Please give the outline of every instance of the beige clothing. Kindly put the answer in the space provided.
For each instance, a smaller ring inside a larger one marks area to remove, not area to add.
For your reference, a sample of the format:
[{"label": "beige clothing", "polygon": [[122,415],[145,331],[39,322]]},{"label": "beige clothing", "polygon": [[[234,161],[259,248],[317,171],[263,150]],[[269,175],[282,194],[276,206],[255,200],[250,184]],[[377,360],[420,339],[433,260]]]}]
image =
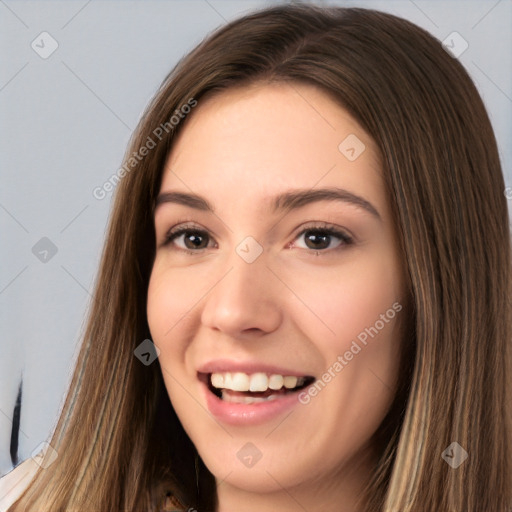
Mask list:
[{"label": "beige clothing", "polygon": [[0,479],[0,512],[6,512],[11,505],[16,501],[25,489],[35,474],[39,466],[34,460],[33,458],[29,458],[20,464]]}]

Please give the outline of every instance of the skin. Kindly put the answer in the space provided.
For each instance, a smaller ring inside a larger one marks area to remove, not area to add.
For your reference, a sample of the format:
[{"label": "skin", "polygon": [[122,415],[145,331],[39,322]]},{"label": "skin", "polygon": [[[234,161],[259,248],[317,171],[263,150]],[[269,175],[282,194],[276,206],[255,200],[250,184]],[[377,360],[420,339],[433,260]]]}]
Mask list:
[{"label": "skin", "polygon": [[[351,359],[311,401],[260,425],[236,426],[220,423],[209,413],[197,376],[197,365],[213,359],[252,360],[292,368],[321,379],[364,329],[374,325],[396,302],[404,304],[404,267],[399,255],[397,236],[383,182],[379,154],[373,141],[344,109],[318,89],[310,85],[261,84],[229,90],[200,101],[176,141],[166,163],[160,192],[176,191],[199,194],[214,205],[215,214],[179,204],[163,203],[156,208],[155,221],[157,250],[148,291],[147,316],[153,340],[160,351],[159,360],[168,394],[183,426],[218,483],[219,512],[246,512],[266,510],[356,512],[364,508],[356,503],[363,485],[374,471],[376,454],[370,440],[390,407],[396,388],[401,338],[397,314]],[[322,200],[285,213],[273,213],[269,207],[272,197],[284,191],[339,186],[372,203],[380,218],[348,202]],[[306,227],[311,230],[321,222],[329,223],[355,239],[352,246],[333,236],[318,250],[308,241],[311,231],[299,234]],[[168,229],[183,223],[208,232],[197,248],[182,235],[164,246]],[[236,251],[237,246],[250,235],[263,247],[263,253],[252,263],[245,262]],[[350,162],[337,146],[352,133],[367,147],[356,160]],[[253,467],[245,467],[236,456],[246,442],[252,442],[263,456]]]}]

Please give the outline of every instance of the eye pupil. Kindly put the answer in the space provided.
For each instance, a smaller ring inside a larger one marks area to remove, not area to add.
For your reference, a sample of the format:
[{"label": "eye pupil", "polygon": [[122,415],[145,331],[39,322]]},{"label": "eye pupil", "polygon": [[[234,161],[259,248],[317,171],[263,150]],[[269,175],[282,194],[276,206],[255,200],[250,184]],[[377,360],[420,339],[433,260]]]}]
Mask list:
[{"label": "eye pupil", "polygon": [[[198,248],[203,248],[199,246],[202,244],[201,243],[201,238],[205,238],[201,235],[200,235],[192,233],[185,236],[184,237],[184,241],[187,248],[197,249]],[[189,241],[192,245],[193,246],[188,247],[188,243]]]},{"label": "eye pupil", "polygon": [[307,246],[309,241],[313,243],[313,249],[326,248],[329,246],[330,236],[325,234],[322,235],[317,232],[311,232],[306,238],[306,244]]}]

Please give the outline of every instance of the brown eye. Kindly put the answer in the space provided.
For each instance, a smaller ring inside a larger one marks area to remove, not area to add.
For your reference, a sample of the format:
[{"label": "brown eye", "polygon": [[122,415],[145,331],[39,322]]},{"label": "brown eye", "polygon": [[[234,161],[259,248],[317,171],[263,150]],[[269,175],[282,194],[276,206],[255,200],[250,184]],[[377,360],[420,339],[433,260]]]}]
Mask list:
[{"label": "brown eye", "polygon": [[334,228],[311,227],[305,229],[300,232],[296,239],[301,238],[304,234],[304,247],[299,246],[299,247],[318,251],[334,250],[353,244],[353,238]]},{"label": "brown eye", "polygon": [[[164,243],[162,245],[166,246],[174,243],[180,248],[192,252],[207,248],[210,238],[206,231],[195,228],[189,228],[185,227],[172,230],[166,235]],[[181,242],[176,243],[177,239]]]},{"label": "brown eye", "polygon": [[331,235],[322,232],[316,231],[309,231],[307,236],[305,236],[305,242],[308,247],[312,249],[327,249],[331,242]]}]

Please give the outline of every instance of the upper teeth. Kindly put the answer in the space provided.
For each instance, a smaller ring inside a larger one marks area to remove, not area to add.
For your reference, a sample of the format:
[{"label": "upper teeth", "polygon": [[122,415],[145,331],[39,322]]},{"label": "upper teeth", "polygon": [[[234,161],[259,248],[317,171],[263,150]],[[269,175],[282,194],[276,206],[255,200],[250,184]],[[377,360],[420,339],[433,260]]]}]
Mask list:
[{"label": "upper teeth", "polygon": [[292,389],[305,383],[305,377],[287,376],[273,374],[269,376],[265,373],[260,372],[249,375],[241,372],[232,373],[228,372],[222,373],[213,373],[211,376],[211,383],[213,387],[218,388],[229,389],[235,391],[242,391],[263,392],[268,389],[277,390],[281,389],[283,386],[288,389]]}]

